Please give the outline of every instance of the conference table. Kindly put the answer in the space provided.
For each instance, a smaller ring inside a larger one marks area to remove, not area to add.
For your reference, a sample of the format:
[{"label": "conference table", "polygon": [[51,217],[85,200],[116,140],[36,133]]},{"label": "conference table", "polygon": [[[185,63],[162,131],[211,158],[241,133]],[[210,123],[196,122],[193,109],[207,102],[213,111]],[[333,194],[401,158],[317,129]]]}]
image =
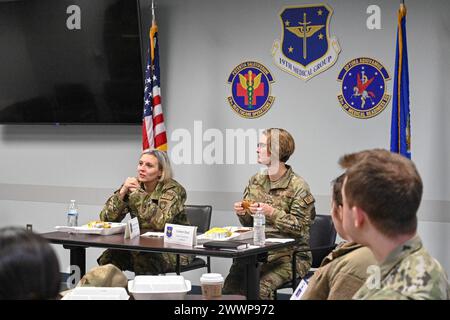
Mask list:
[{"label": "conference table", "polygon": [[[247,299],[252,300],[258,299],[259,295],[260,266],[267,258],[268,251],[274,251],[293,246],[297,244],[296,240],[288,241],[283,243],[267,242],[264,246],[258,247],[253,247],[243,250],[230,251],[209,249],[165,243],[163,237],[146,237],[142,236],[131,239],[124,239],[124,234],[104,235],[78,234],[58,231],[54,232],[43,233],[40,235],[47,239],[50,243],[63,245],[64,248],[70,250],[70,266],[74,265],[78,266],[82,277],[86,271],[86,248],[90,247],[147,252],[152,252],[182,254],[205,256],[237,259],[246,265],[246,275],[242,276],[246,278]],[[250,239],[248,243],[252,243]]]}]

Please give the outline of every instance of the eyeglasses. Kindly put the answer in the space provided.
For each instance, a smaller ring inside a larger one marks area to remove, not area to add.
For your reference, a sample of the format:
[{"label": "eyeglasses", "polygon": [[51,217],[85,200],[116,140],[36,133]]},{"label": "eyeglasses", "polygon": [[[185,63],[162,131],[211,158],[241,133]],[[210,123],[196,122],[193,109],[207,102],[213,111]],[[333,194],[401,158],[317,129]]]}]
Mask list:
[{"label": "eyeglasses", "polygon": [[257,148],[266,148],[267,146],[267,144],[263,143],[257,143]]}]

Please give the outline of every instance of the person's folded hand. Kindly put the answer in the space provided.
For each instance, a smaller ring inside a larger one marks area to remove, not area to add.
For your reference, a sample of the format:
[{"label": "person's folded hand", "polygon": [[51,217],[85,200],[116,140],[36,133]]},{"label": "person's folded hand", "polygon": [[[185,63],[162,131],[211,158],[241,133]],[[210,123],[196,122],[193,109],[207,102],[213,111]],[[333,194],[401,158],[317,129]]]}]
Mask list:
[{"label": "person's folded hand", "polygon": [[245,215],[246,211],[243,207],[242,202],[235,202],[234,205],[234,209],[237,215],[241,215],[239,216]]}]

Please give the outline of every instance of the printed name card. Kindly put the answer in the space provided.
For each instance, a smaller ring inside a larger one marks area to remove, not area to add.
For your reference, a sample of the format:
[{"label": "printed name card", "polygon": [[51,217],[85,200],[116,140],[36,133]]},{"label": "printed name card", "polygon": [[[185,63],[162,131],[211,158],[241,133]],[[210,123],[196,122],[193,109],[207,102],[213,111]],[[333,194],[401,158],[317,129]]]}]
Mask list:
[{"label": "printed name card", "polygon": [[195,246],[197,243],[196,235],[197,233],[197,226],[189,226],[173,224],[166,224],[164,232],[164,243],[170,243],[188,246]]},{"label": "printed name card", "polygon": [[308,286],[308,282],[303,279],[302,279],[290,298],[290,300],[300,300],[302,296],[305,292]]},{"label": "printed name card", "polygon": [[138,236],[140,236],[140,229],[138,219],[137,217],[129,220],[128,220],[125,228],[124,239],[132,239]]}]

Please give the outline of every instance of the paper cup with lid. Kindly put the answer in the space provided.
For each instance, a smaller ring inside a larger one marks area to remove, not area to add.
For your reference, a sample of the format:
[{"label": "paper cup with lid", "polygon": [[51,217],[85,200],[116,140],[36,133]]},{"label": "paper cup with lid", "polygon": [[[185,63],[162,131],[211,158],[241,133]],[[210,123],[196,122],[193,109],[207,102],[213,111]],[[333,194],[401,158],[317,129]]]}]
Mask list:
[{"label": "paper cup with lid", "polygon": [[216,298],[221,297],[222,293],[223,283],[224,285],[224,279],[222,275],[218,273],[206,273],[201,276],[200,281],[202,289],[202,294],[205,299],[212,299]]}]

